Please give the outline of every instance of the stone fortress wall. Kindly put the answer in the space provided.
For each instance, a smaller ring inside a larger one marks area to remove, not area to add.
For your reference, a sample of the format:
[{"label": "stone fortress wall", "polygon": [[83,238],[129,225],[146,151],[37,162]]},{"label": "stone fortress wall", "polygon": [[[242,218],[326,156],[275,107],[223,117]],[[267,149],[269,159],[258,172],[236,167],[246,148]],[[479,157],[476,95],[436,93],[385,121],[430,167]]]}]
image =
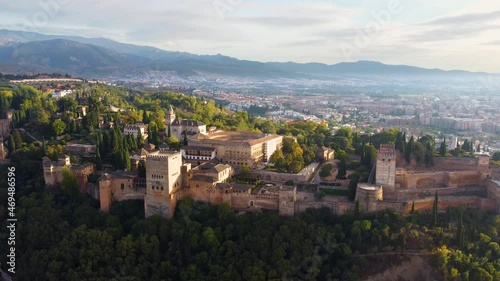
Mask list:
[{"label": "stone fortress wall", "polygon": [[[242,210],[265,209],[278,211],[281,215],[292,215],[310,208],[329,207],[336,215],[354,210],[355,203],[349,202],[309,202],[297,201],[296,188],[279,187],[258,193],[251,191],[251,186],[225,183],[227,178],[219,179],[212,173],[192,174],[197,168],[192,169],[190,164],[183,164],[180,152],[161,152],[156,155],[151,155],[146,159],[147,175],[146,183],[139,184],[136,177],[129,177],[124,173],[101,178],[99,183],[101,211],[109,211],[112,202],[133,199],[144,199],[147,216],[157,214],[167,217],[172,217],[177,201],[185,197],[215,205],[226,203],[234,210]],[[357,190],[356,198],[362,211],[371,212],[391,209],[408,214],[414,201],[416,210],[431,209],[434,201],[434,193],[439,192],[439,209],[463,205],[490,211],[499,211],[500,195],[500,169],[489,166],[489,157],[481,155],[474,158],[436,157],[434,167],[400,166],[401,158],[392,146],[383,145],[377,158],[374,185],[360,184]],[[220,164],[219,168],[228,169],[233,169],[229,166]]]},{"label": "stone fortress wall", "polygon": [[[101,206],[101,211],[108,212],[114,202],[136,199],[144,199],[146,217],[157,214],[169,218],[173,216],[177,202],[182,198],[190,197],[196,201],[205,202],[214,205],[227,204],[234,210],[264,209],[277,211],[282,215],[291,215],[295,213],[296,187],[286,187],[278,185],[266,189],[264,194],[252,194],[251,185],[222,183],[228,178],[224,177],[220,181],[213,175],[211,171],[193,175],[190,164],[183,164],[180,160],[180,152],[174,152],[170,151],[148,156],[146,160],[146,184],[141,188],[137,181],[139,176],[125,173],[104,174],[99,180],[99,198]],[[221,165],[214,166],[223,169],[222,174],[227,170],[232,170],[232,166],[219,164]]]},{"label": "stone fortress wall", "polygon": [[388,145],[382,145],[377,158],[376,167],[376,182],[372,185],[360,184],[357,189],[356,199],[359,203],[360,209],[370,212],[392,209],[406,213],[410,211],[414,202],[416,210],[431,209],[433,205],[435,192],[439,193],[439,209],[443,210],[449,207],[455,207],[463,205],[488,211],[499,211],[500,197],[500,181],[494,181],[492,177],[500,174],[498,169],[489,167],[489,155],[479,155],[475,157],[435,157],[434,167],[419,167],[414,164],[406,165],[393,147]]}]

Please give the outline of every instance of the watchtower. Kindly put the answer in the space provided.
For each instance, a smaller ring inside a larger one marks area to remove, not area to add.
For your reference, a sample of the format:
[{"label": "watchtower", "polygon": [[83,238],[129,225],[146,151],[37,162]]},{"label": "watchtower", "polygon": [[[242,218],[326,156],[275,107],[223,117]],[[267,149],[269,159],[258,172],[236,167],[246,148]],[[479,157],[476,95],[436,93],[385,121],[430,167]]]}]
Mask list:
[{"label": "watchtower", "polygon": [[169,218],[173,216],[174,206],[171,201],[173,194],[179,190],[182,186],[181,168],[182,166],[182,156],[180,152],[174,151],[165,151],[155,154],[151,154],[147,156],[146,165],[146,185],[147,189],[145,199],[145,216],[148,217],[157,214]]},{"label": "watchtower", "polygon": [[395,192],[395,183],[396,161],[396,151],[394,145],[388,144],[382,144],[379,150],[377,158],[376,167],[376,186],[382,186],[386,192]]},{"label": "watchtower", "polygon": [[104,174],[99,180],[98,184],[99,188],[99,192],[100,210],[103,212],[109,212],[111,208],[112,200],[111,183],[111,179],[109,175],[108,174]]}]

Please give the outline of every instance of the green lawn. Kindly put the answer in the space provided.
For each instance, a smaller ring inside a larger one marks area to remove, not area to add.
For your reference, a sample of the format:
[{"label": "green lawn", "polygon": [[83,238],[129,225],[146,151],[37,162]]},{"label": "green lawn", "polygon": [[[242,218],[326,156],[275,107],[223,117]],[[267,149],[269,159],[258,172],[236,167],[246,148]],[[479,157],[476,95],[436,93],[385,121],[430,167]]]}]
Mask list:
[{"label": "green lawn", "polygon": [[347,190],[335,189],[328,189],[320,188],[320,192],[321,191],[328,195],[333,196],[348,196],[348,192]]}]

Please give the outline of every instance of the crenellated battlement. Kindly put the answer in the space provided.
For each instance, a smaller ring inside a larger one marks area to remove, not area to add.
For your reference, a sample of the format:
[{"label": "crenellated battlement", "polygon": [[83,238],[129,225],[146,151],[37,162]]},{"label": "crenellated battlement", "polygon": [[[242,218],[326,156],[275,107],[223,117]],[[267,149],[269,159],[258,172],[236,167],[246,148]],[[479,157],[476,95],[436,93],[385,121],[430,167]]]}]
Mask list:
[{"label": "crenellated battlement", "polygon": [[397,155],[396,152],[395,146],[392,144],[381,144],[378,154],[377,160],[381,158],[384,159],[392,158],[390,159],[395,159]]}]

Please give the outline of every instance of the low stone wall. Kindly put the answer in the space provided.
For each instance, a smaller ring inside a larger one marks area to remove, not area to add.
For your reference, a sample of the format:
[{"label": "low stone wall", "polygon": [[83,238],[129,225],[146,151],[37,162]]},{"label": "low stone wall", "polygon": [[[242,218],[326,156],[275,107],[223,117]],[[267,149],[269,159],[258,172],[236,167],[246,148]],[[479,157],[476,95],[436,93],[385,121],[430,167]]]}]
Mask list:
[{"label": "low stone wall", "polygon": [[343,215],[344,214],[349,211],[354,211],[355,207],[355,204],[350,202],[325,202],[317,201],[315,202],[299,203],[297,202],[295,206],[295,213],[305,212],[308,209],[316,209],[327,208],[331,210],[333,214]]},{"label": "low stone wall", "polygon": [[481,175],[477,170],[473,170],[469,171],[457,171],[453,172],[449,171],[421,172],[422,173],[400,172],[397,176],[397,186],[401,189],[421,189],[443,187],[457,187],[473,185],[484,185],[484,180]]},{"label": "low stone wall", "polygon": [[477,170],[479,159],[470,157],[434,157],[434,167],[445,170],[454,171]]},{"label": "low stone wall", "polygon": [[463,171],[459,172],[450,172],[448,176],[449,176],[449,180],[446,186],[451,187],[455,187],[471,185],[480,185],[484,183],[480,181],[482,180],[480,178],[480,173],[476,171]]},{"label": "low stone wall", "polygon": [[378,201],[377,204],[377,211],[389,210],[393,210],[401,213],[406,214],[408,213],[408,202],[400,202],[394,201],[390,202],[386,201]]},{"label": "low stone wall", "polygon": [[[391,199],[404,201],[405,200],[410,200],[425,196],[430,196],[434,195],[437,190],[438,195],[452,195],[460,193],[470,193],[474,192],[475,193],[486,192],[486,187],[478,186],[474,186],[472,187],[456,187],[438,188],[434,188],[422,190],[401,190],[397,191]],[[384,194],[384,198],[387,199],[387,194],[388,193]]]},{"label": "low stone wall", "polygon": [[279,196],[263,195],[259,195],[237,194],[233,194],[231,198],[231,207],[234,209],[246,209],[250,207],[254,207],[259,208],[270,210],[274,210],[279,211]]},{"label": "low stone wall", "polygon": [[413,173],[403,172],[401,176],[402,181],[401,184],[401,188],[406,189],[416,189],[429,188],[441,186],[445,186],[446,176],[446,172],[435,172],[417,173]]}]

